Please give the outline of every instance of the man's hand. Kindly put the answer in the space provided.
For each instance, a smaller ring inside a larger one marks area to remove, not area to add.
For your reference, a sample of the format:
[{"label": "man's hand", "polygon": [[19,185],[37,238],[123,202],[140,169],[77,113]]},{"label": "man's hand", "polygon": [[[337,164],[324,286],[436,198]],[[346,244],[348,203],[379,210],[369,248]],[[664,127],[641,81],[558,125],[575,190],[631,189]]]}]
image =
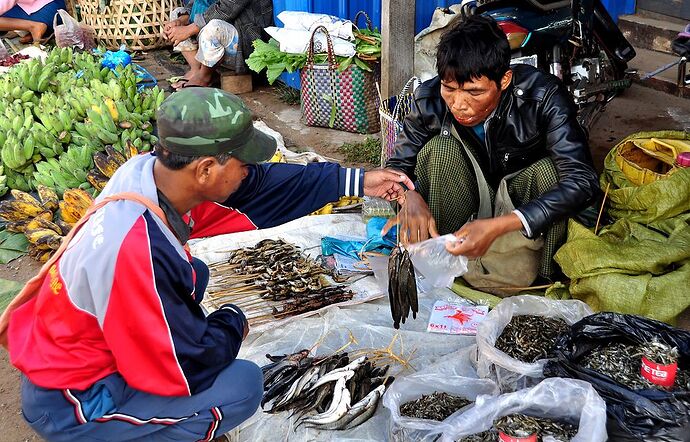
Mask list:
[{"label": "man's hand", "polygon": [[426,203],[420,194],[411,190],[405,193],[405,198],[398,216],[388,221],[384,227],[382,233],[384,235],[395,225],[400,222],[400,229],[398,233],[400,240],[404,243],[413,243],[439,236],[436,227],[435,221],[432,216]]},{"label": "man's hand", "polygon": [[198,34],[199,32],[199,27],[194,23],[184,26],[173,26],[166,34],[168,40],[172,41],[174,46],[187,39]]},{"label": "man's hand", "polygon": [[509,232],[522,230],[523,226],[520,220],[516,214],[513,213],[495,218],[477,220],[468,223],[454,234],[459,240],[446,243],[446,248],[452,255],[461,255],[471,258],[476,258],[484,255],[495,240],[500,236]]},{"label": "man's hand", "polygon": [[248,335],[249,331],[249,327],[250,328],[247,320],[245,318],[244,325],[244,329],[242,339],[242,341],[244,341]]},{"label": "man's hand", "polygon": [[384,198],[390,201],[395,200],[404,194],[405,190],[402,185],[406,186],[410,190],[414,189],[414,184],[404,173],[389,169],[380,169],[371,171],[364,172],[364,194],[368,196]]}]

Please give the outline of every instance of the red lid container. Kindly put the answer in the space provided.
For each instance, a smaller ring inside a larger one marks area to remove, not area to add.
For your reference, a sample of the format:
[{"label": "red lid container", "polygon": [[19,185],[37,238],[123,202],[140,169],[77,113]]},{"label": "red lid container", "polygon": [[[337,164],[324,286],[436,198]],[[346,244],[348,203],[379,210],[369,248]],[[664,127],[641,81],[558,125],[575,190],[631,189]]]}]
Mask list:
[{"label": "red lid container", "polygon": [[685,152],[681,153],[677,156],[676,161],[677,165],[681,167],[690,167],[690,152]]}]

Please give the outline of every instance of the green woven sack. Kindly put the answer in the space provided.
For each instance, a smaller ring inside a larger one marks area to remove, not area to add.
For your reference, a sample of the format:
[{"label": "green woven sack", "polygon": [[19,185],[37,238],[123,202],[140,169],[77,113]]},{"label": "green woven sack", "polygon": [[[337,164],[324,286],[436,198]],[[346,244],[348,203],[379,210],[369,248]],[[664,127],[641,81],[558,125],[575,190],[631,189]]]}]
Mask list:
[{"label": "green woven sack", "polygon": [[[596,234],[572,220],[569,225],[567,243],[555,254],[555,260],[571,280],[569,291],[572,297],[586,301],[594,310],[636,314],[674,324],[677,316],[690,306],[690,169],[680,170],[667,178],[641,186],[635,186],[626,179],[614,161],[615,147],[606,157],[605,170],[601,178],[602,189],[609,186],[607,204],[609,213],[616,221]],[[690,139],[685,132],[664,131],[637,133],[627,138],[665,138]]]}]

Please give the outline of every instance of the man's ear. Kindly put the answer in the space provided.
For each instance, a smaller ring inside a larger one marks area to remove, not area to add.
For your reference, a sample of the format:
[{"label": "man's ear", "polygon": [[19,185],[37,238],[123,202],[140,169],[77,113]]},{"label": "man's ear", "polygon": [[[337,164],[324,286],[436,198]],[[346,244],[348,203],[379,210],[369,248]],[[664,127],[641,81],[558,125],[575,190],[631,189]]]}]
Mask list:
[{"label": "man's ear", "polygon": [[501,80],[501,91],[505,91],[511,83],[513,74],[512,70],[508,69],[504,75]]},{"label": "man's ear", "polygon": [[216,162],[215,158],[211,157],[205,157],[198,160],[195,170],[195,177],[198,183],[202,184],[206,184],[211,178],[214,171],[214,166]]}]

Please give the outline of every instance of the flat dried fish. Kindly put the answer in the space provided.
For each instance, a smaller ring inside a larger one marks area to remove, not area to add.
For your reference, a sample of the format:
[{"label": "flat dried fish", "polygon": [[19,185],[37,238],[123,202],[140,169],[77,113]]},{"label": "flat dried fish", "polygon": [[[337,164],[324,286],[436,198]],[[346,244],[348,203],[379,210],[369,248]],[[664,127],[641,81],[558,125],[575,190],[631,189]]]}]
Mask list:
[{"label": "flat dried fish", "polygon": [[394,323],[394,328],[398,329],[401,322],[404,324],[411,309],[414,320],[418,311],[418,299],[415,270],[408,252],[402,245],[398,245],[393,249],[389,258],[388,269],[388,290],[391,312]]}]

